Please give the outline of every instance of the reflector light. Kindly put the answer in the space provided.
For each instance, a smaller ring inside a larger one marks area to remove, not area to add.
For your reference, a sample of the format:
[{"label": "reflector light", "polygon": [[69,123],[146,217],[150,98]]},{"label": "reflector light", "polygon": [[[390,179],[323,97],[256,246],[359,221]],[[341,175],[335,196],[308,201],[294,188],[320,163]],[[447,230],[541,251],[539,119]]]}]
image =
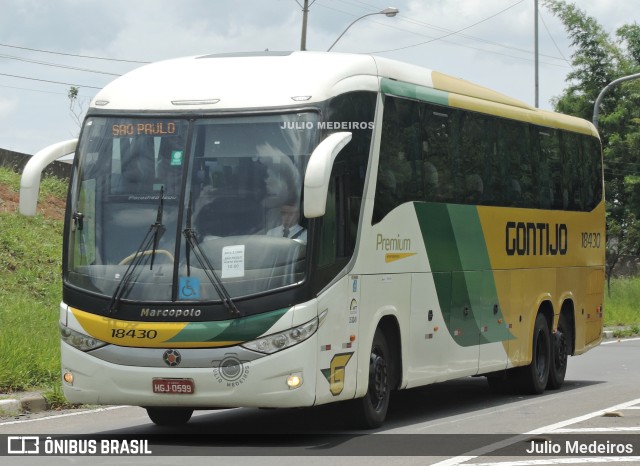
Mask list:
[{"label": "reflector light", "polygon": [[63,376],[64,381],[68,384],[71,385],[73,384],[74,377],[72,373],[70,372],[65,372]]}]

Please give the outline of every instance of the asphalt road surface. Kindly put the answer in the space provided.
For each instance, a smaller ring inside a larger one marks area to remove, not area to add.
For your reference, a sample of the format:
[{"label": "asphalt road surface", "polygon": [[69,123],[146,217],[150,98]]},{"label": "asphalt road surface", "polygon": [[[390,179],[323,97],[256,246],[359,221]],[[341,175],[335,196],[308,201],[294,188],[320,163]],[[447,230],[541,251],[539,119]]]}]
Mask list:
[{"label": "asphalt road surface", "polygon": [[[0,421],[0,450],[7,453],[9,436],[25,438],[25,451],[32,447],[34,435],[38,438],[40,449],[94,448],[98,452],[103,448],[120,452],[122,456],[51,456],[11,455],[0,457],[0,465],[130,464],[141,465],[183,464],[191,466],[214,463],[284,465],[312,464],[385,465],[463,465],[532,466],[551,464],[640,464],[640,338],[623,340],[610,340],[586,354],[569,360],[569,368],[563,389],[536,396],[502,395],[490,391],[484,377],[468,378],[394,393],[385,426],[374,431],[355,430],[344,405],[336,404],[314,408],[273,410],[241,409],[196,412],[188,424],[180,428],[159,427],[152,424],[143,409],[134,407],[104,407],[99,409],[35,414],[25,419]],[[12,438],[11,451],[20,451],[21,440]]]}]

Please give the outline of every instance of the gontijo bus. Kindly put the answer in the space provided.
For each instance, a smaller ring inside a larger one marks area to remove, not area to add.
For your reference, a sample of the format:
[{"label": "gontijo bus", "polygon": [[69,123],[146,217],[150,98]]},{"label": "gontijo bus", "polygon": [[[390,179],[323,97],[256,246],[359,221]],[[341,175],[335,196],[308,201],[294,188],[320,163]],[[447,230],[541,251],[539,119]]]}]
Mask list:
[{"label": "gontijo bus", "polygon": [[63,286],[60,320],[63,385],[66,398],[75,403],[140,405],[156,424],[187,423],[194,409],[233,407],[301,407],[348,400],[367,427],[379,426],[386,416],[391,391],[467,376],[485,375],[491,386],[536,394],[563,385],[569,355],[579,355],[601,342],[605,221],[599,135],[588,121],[537,109],[487,89],[434,71],[373,56],[310,52],[268,53],[198,56],[146,65],[115,80],[94,96],[79,139],[54,145],[36,154],[23,176],[22,211],[34,213],[40,168],[61,153],[75,151],[64,233]]}]

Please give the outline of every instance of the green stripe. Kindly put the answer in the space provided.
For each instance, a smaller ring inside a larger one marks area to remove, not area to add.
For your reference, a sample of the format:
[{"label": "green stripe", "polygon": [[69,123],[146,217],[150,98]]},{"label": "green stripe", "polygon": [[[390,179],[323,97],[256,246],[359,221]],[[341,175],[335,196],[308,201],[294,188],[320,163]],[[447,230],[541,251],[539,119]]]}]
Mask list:
[{"label": "green stripe", "polygon": [[[497,324],[498,319],[504,320],[498,298],[494,277],[478,212],[476,206],[432,203],[414,203],[418,221],[433,274],[438,299],[448,331],[457,343],[463,347],[502,341],[513,338],[506,326]],[[495,304],[498,312],[494,313]],[[488,331],[481,331],[486,326]],[[469,312],[465,315],[465,307]]]},{"label": "green stripe", "polygon": [[460,270],[470,271],[471,270],[490,270],[491,266],[477,209],[476,206],[448,204],[447,208],[455,238],[455,242],[462,267]]},{"label": "green stripe", "polygon": [[191,322],[181,331],[166,342],[203,342],[248,341],[255,339],[269,330],[290,308],[285,308],[274,311],[231,320],[210,322]]},{"label": "green stripe", "polygon": [[449,93],[447,92],[427,87],[397,81],[386,78],[381,79],[381,89],[382,93],[429,102],[441,105],[449,105]]}]

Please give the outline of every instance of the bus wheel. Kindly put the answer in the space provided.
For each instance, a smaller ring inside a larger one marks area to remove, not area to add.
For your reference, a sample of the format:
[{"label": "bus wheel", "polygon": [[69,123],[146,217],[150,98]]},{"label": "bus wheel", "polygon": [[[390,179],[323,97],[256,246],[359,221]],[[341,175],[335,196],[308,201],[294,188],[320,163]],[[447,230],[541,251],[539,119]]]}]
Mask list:
[{"label": "bus wheel", "polygon": [[154,424],[161,426],[173,426],[185,424],[189,421],[193,413],[193,409],[172,407],[168,408],[162,407],[147,407],[146,410],[149,417]]},{"label": "bus wheel", "polygon": [[520,368],[518,374],[518,386],[523,393],[534,394],[540,394],[544,392],[548,381],[551,362],[551,352],[550,333],[548,323],[546,318],[542,313],[538,313],[535,323],[533,335],[532,360],[530,365]]},{"label": "bus wheel", "polygon": [[571,343],[571,330],[565,316],[561,314],[558,324],[557,330],[553,337],[551,348],[552,355],[549,373],[549,377],[546,388],[549,389],[559,389],[563,384],[565,378]]},{"label": "bus wheel", "polygon": [[391,384],[391,359],[386,339],[382,331],[377,329],[374,336],[370,356],[368,389],[365,397],[359,400],[363,424],[364,428],[376,428],[382,425],[386,416],[390,398]]}]

